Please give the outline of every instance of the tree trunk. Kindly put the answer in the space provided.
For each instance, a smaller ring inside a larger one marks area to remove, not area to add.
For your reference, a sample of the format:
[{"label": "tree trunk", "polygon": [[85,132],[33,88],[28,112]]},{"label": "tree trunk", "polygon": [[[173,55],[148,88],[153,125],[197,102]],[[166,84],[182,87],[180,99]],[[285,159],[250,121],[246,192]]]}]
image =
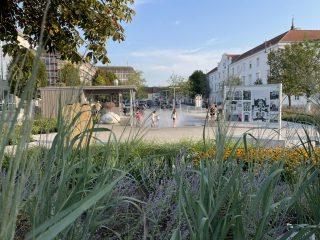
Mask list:
[{"label": "tree trunk", "polygon": [[288,95],[288,108],[291,108],[291,95]]}]

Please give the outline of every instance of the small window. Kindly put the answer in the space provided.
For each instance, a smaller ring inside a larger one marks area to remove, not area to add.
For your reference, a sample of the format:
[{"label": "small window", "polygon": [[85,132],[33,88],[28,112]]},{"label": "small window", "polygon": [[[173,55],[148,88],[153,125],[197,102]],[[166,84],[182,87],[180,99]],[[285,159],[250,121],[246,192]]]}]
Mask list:
[{"label": "small window", "polygon": [[257,65],[258,67],[260,63],[258,62],[260,62],[259,57],[255,60],[257,60]]},{"label": "small window", "polygon": [[252,64],[250,60],[249,65],[250,70],[252,68]]},{"label": "small window", "polygon": [[295,100],[300,100],[300,96],[295,96]]}]

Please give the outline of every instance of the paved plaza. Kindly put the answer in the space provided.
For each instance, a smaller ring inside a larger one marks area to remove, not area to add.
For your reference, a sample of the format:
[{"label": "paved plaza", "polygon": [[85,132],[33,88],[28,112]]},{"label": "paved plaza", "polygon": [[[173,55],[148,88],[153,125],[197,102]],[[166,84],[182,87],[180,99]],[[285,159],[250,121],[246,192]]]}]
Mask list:
[{"label": "paved plaza", "polygon": [[[171,110],[156,110],[160,117],[159,126],[155,128],[151,128],[151,121],[149,116],[152,110],[147,110],[144,114],[144,122],[142,128],[134,126],[122,126],[118,124],[100,124],[95,127],[104,127],[112,130],[112,134],[110,131],[95,133],[96,142],[106,142],[110,139],[117,141],[126,141],[141,138],[143,141],[161,143],[172,143],[184,140],[193,140],[197,141],[203,139],[204,136],[210,139],[214,139],[217,126],[217,122],[206,122],[206,114],[205,110],[183,109],[185,110],[178,110],[177,128],[172,127]],[[266,146],[295,146],[301,144],[298,135],[303,139],[306,139],[304,130],[308,132],[312,139],[316,138],[315,132],[312,126],[291,123],[287,122],[282,122],[282,127],[280,131],[278,124],[254,123],[245,123],[229,122],[228,125],[228,134],[232,135],[235,141],[240,138],[246,133],[250,133],[262,144]],[[34,135],[34,139],[38,141],[33,144],[50,146],[55,135],[54,133],[51,134]],[[256,142],[252,137],[247,134],[249,141]]]}]

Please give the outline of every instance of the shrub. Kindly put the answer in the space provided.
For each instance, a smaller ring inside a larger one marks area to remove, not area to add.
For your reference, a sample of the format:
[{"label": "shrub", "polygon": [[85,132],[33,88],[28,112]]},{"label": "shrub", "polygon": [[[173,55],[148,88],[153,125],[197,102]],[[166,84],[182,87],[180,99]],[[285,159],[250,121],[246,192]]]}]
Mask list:
[{"label": "shrub", "polygon": [[31,132],[33,133],[31,134],[36,134],[47,133],[56,132],[57,130],[57,119],[51,118],[39,118],[34,121]]}]

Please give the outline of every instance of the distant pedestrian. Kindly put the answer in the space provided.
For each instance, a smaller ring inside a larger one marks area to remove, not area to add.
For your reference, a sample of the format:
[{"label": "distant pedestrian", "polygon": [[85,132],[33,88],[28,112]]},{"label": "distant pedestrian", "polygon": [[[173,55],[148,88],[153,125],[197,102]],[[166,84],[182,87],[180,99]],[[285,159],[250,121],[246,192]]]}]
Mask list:
[{"label": "distant pedestrian", "polygon": [[173,121],[173,126],[175,129],[176,125],[176,121],[177,115],[176,110],[174,107],[171,115],[171,117]]},{"label": "distant pedestrian", "polygon": [[216,107],[215,106],[217,105],[211,105],[209,110],[210,114],[210,119],[214,121],[216,116],[215,117],[216,113]]},{"label": "distant pedestrian", "polygon": [[142,113],[140,109],[138,107],[136,114],[136,118],[138,126],[141,127],[142,125]]},{"label": "distant pedestrian", "polygon": [[98,116],[101,110],[102,106],[100,102],[101,101],[97,101],[95,104],[95,115]]},{"label": "distant pedestrian", "polygon": [[156,115],[156,111],[154,110],[151,115],[151,127],[156,127],[157,126],[158,116]]}]

